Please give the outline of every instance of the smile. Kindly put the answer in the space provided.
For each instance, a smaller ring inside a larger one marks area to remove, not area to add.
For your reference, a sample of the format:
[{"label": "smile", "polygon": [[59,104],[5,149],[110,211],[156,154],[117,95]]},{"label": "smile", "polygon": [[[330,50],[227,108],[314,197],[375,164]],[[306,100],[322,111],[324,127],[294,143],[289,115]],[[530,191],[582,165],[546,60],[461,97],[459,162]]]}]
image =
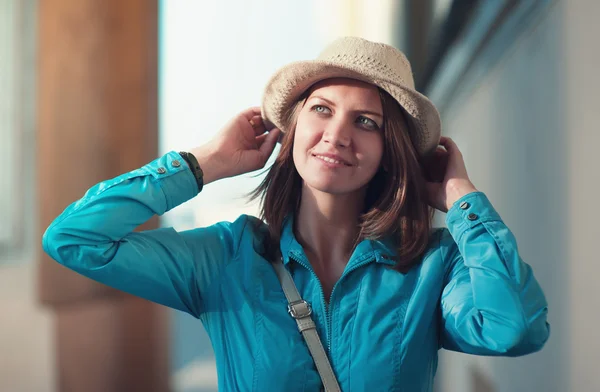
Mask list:
[{"label": "smile", "polygon": [[329,157],[321,155],[312,155],[316,158],[322,161],[332,165],[343,166],[351,166],[351,165],[346,163],[346,162]]}]

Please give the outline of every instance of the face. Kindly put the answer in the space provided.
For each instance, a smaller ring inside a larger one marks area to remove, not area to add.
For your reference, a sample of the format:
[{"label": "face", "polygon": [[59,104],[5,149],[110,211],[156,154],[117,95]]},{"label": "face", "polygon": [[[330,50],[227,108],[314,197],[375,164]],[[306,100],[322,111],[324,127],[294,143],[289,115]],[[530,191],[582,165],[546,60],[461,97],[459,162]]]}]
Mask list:
[{"label": "face", "polygon": [[369,84],[348,79],[332,79],[318,83],[313,89],[299,113],[294,137],[293,156],[294,163],[306,186],[319,191],[338,195],[363,191],[379,169],[383,153],[383,113],[378,88]]}]

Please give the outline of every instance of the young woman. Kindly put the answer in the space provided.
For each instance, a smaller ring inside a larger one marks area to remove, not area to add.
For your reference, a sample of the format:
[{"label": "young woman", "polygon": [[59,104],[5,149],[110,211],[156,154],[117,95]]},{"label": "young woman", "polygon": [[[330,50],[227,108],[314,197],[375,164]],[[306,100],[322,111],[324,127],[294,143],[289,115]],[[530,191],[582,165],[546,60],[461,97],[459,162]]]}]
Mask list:
[{"label": "young woman", "polygon": [[[232,119],[212,142],[183,153],[171,152],[141,168],[96,185],[58,216],[43,235],[43,249],[58,262],[85,276],[127,292],[192,314],[203,322],[215,349],[220,391],[318,391],[324,383],[326,390],[358,391],[373,390],[431,391],[437,364],[437,351],[442,347],[471,354],[517,356],[539,351],[548,338],[547,303],[530,267],[519,256],[516,240],[485,196],[470,182],[460,150],[450,138],[440,137],[439,113],[427,98],[415,91],[410,66],[403,54],[391,46],[350,37],[334,41],[317,60],[293,63],[278,71],[268,83],[261,108],[250,108]],[[262,200],[262,219],[242,215],[236,220],[180,233],[169,227],[138,233],[132,230],[156,214],[160,215],[197,195],[208,183],[263,168],[278,139],[282,144],[278,157],[254,195]],[[434,230],[430,223],[434,208],[446,213],[447,228]]]}]

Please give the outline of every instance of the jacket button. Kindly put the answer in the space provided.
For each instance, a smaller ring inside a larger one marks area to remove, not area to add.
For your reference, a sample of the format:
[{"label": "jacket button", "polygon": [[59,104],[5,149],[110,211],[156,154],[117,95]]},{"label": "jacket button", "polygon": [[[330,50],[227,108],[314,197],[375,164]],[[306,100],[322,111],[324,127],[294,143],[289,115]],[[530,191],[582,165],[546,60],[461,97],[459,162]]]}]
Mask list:
[{"label": "jacket button", "polygon": [[172,162],[172,166],[175,167],[180,167],[181,164],[179,160],[173,160]]},{"label": "jacket button", "polygon": [[166,173],[166,169],[163,167],[159,167],[157,170],[157,171],[159,174],[163,174]]},{"label": "jacket button", "polygon": [[470,204],[468,202],[464,201],[460,204],[460,208],[464,210],[468,209],[470,206]]},{"label": "jacket button", "polygon": [[475,213],[470,213],[467,218],[472,221],[476,220],[477,218],[478,220],[478,215],[474,214]]}]

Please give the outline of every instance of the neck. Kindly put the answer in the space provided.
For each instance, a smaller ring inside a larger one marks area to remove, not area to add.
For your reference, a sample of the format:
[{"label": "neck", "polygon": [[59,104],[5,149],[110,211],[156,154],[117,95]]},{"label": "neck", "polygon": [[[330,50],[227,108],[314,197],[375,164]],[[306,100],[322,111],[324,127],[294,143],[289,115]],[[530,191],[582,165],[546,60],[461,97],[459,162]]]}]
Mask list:
[{"label": "neck", "polygon": [[357,192],[346,195],[334,195],[311,189],[303,185],[301,203],[295,222],[295,234],[313,263],[327,264],[331,261],[342,261],[347,262],[354,248],[359,233],[358,218],[363,208],[364,198],[363,192]]}]

